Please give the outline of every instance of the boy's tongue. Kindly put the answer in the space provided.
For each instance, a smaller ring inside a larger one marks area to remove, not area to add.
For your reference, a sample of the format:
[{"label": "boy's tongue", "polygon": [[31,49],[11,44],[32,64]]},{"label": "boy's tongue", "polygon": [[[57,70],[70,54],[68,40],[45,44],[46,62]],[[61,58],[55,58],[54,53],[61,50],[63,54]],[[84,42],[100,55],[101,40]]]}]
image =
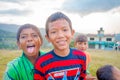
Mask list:
[{"label": "boy's tongue", "polygon": [[33,52],[35,48],[36,47],[28,47],[27,50],[29,53],[33,53]]}]

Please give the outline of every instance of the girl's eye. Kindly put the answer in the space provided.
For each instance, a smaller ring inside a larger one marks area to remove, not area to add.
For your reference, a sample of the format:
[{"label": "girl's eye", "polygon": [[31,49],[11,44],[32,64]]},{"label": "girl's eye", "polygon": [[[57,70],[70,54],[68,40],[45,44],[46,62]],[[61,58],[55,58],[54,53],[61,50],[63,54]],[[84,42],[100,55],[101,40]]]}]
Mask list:
[{"label": "girl's eye", "polygon": [[21,36],[21,39],[25,39],[27,37],[25,36]]}]

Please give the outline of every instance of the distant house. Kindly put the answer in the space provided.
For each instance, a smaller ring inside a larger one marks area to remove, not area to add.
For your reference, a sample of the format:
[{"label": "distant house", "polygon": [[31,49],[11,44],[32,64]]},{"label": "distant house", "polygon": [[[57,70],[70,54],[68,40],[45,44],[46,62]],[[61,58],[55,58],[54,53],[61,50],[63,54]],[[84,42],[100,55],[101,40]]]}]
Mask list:
[{"label": "distant house", "polygon": [[120,50],[120,34],[116,34],[115,36],[115,40],[114,49],[116,50]]},{"label": "distant house", "polygon": [[89,48],[96,49],[113,49],[115,42],[115,38],[116,40],[115,35],[116,34],[104,34],[104,32],[103,28],[100,28],[100,30],[98,30],[98,34],[87,34],[89,46]]}]

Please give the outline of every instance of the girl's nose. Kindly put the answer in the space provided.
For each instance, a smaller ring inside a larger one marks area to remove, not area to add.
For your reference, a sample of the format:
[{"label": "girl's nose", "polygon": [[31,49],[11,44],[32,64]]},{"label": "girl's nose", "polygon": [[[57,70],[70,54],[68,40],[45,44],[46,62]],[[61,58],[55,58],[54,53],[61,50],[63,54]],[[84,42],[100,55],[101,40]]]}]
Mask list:
[{"label": "girl's nose", "polygon": [[28,36],[27,41],[29,42],[33,40],[34,39],[30,36]]}]

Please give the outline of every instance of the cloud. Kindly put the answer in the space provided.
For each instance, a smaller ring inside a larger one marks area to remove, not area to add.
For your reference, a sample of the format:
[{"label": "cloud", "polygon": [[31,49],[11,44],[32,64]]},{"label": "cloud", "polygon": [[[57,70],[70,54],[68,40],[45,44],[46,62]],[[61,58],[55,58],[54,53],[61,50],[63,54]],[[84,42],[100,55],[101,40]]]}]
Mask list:
[{"label": "cloud", "polygon": [[[4,1],[0,1],[0,15],[5,15],[3,16],[7,15],[5,16],[9,15],[18,16],[28,15],[31,11],[32,12],[31,10],[26,7],[25,3],[20,4],[14,3],[16,1],[17,3],[17,0],[8,0],[8,3],[7,0],[2,0]],[[21,1],[23,0],[19,0]],[[6,2],[5,3],[5,1],[6,1]],[[9,2],[10,2],[10,3],[9,4]]]},{"label": "cloud", "polygon": [[15,3],[22,3],[28,1],[38,1],[36,0],[0,0],[0,2],[4,2]]},{"label": "cloud", "polygon": [[62,6],[62,9],[67,11],[70,12],[79,13],[84,14],[88,14],[94,12],[102,12],[107,11],[120,6],[120,0],[66,0]]},{"label": "cloud", "polygon": [[22,10],[14,9],[10,9],[8,10],[0,10],[0,14],[3,15],[13,15],[17,16],[22,15],[26,15],[30,13],[32,11],[28,10]]}]

